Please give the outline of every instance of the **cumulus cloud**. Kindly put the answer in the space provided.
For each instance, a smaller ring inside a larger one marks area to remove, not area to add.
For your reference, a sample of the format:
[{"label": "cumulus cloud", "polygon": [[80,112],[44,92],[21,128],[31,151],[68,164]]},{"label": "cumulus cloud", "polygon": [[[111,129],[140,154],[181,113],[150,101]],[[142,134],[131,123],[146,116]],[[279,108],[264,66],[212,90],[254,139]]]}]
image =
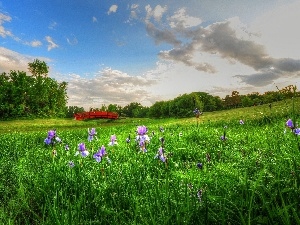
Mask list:
[{"label": "cumulus cloud", "polygon": [[71,78],[68,83],[68,95],[71,100],[67,103],[70,105],[81,105],[86,108],[98,106],[101,106],[101,104],[118,104],[124,106],[132,102],[140,102],[148,101],[151,97],[147,89],[153,85],[158,81],[146,75],[144,76],[131,76],[127,74],[117,70],[113,70],[109,68],[101,71],[99,75],[96,76],[92,79],[86,79],[81,77],[77,75]]},{"label": "cumulus cloud", "polygon": [[155,27],[153,23],[149,22],[147,22],[146,27],[147,32],[149,36],[151,36],[154,40],[156,44],[159,44],[164,42],[177,46],[181,44],[181,41],[177,40],[176,36],[172,31],[168,30],[162,30]]},{"label": "cumulus cloud", "polygon": [[5,72],[7,73],[11,71],[9,70],[23,71],[27,72],[28,70],[28,64],[29,62],[33,62],[34,59],[38,58],[43,61],[48,62],[51,60],[47,58],[46,58],[30,56],[22,54],[19,53],[8,49],[3,47],[0,47],[0,73]]},{"label": "cumulus cloud", "polygon": [[112,13],[116,13],[117,11],[118,6],[116,5],[112,5],[109,9],[107,13],[109,15]]},{"label": "cumulus cloud", "polygon": [[53,39],[49,36],[46,36],[45,38],[48,43],[48,51],[52,50],[52,49],[60,47],[52,40]]},{"label": "cumulus cloud", "polygon": [[184,8],[182,8],[180,9],[174,13],[174,15],[168,18],[169,24],[170,27],[179,29],[192,27],[200,25],[202,22],[202,20],[200,18],[194,17],[187,15],[186,9]]},{"label": "cumulus cloud", "polygon": [[148,22],[149,22],[149,20],[153,17],[155,21],[160,22],[161,19],[163,15],[167,10],[167,6],[162,7],[161,5],[156,5],[154,9],[152,9],[152,8],[149,4],[145,6],[146,13],[146,17],[145,21]]}]

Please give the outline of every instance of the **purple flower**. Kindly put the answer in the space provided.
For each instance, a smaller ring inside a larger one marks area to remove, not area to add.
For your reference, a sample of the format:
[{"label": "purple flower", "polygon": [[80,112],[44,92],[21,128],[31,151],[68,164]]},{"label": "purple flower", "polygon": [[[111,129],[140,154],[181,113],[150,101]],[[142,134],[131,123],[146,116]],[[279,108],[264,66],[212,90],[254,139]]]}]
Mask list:
[{"label": "purple flower", "polygon": [[161,146],[158,150],[157,155],[154,157],[155,159],[158,158],[163,162],[166,162],[166,158],[164,154],[164,150]]},{"label": "purple flower", "polygon": [[52,143],[52,139],[46,138],[44,141],[45,144],[50,145]]},{"label": "purple flower", "polygon": [[69,146],[67,145],[65,145],[65,150],[68,151],[69,151]]},{"label": "purple flower", "polygon": [[160,127],[160,132],[164,132],[164,128],[162,127]]},{"label": "purple flower", "polygon": [[73,161],[69,161],[68,164],[69,167],[72,168],[75,166],[74,162]]},{"label": "purple flower", "polygon": [[148,142],[149,144],[150,139],[148,135],[140,135],[136,137],[136,142],[137,140],[140,147],[140,150],[143,152],[147,152],[146,145]]},{"label": "purple flower", "polygon": [[117,140],[116,135],[111,135],[110,141],[109,145],[112,146],[119,144],[115,141]]},{"label": "purple flower", "polygon": [[288,119],[286,123],[286,126],[292,129],[294,128],[293,121],[290,119]]},{"label": "purple flower", "polygon": [[51,139],[56,136],[56,131],[54,130],[49,130],[48,133],[48,138]]},{"label": "purple flower", "polygon": [[77,155],[80,153],[82,157],[85,157],[89,155],[89,152],[87,151],[84,143],[80,143],[78,146],[78,150],[79,150]]},{"label": "purple flower", "polygon": [[62,141],[57,137],[56,136],[56,131],[54,130],[49,130],[48,133],[47,137],[44,141],[44,143],[48,145],[50,144],[54,144],[54,140],[58,140],[56,141],[58,142]]},{"label": "purple flower", "polygon": [[294,132],[296,135],[300,135],[300,128],[296,128],[295,130],[294,128]]},{"label": "purple flower", "polygon": [[197,163],[197,168],[202,169],[203,168],[203,164],[201,163]]},{"label": "purple flower", "polygon": [[91,142],[94,138],[97,133],[96,132],[95,128],[91,128],[91,129],[90,131],[88,127],[88,141]]},{"label": "purple flower", "polygon": [[93,159],[94,157],[97,162],[101,162],[103,156],[106,155],[106,150],[103,144],[101,148],[102,149],[97,150],[99,151],[93,155]]},{"label": "purple flower", "polygon": [[130,140],[130,134],[126,139],[126,143],[130,143],[131,138]]},{"label": "purple flower", "polygon": [[227,139],[228,138],[224,135],[223,135],[219,138],[223,141],[226,141]]},{"label": "purple flower", "polygon": [[195,115],[197,119],[202,113],[199,109],[198,109],[196,108],[193,112]]},{"label": "purple flower", "polygon": [[243,122],[245,121],[241,120],[238,122],[242,125],[245,123]]},{"label": "purple flower", "polygon": [[145,135],[148,131],[147,127],[143,125],[144,126],[138,126],[137,129],[137,134],[140,135]]}]

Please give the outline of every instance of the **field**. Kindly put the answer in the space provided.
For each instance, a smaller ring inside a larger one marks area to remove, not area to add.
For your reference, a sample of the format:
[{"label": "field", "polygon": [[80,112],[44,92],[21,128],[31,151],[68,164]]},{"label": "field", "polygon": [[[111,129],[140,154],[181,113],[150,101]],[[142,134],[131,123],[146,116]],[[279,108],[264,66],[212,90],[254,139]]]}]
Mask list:
[{"label": "field", "polygon": [[[276,103],[271,106],[265,105],[217,112],[205,113],[199,118],[167,119],[122,119],[115,121],[100,120],[80,121],[61,119],[44,119],[1,121],[0,134],[0,204],[0,224],[170,224],[300,224],[300,191],[299,187],[300,177],[300,146],[299,139],[292,129],[286,126],[286,121],[291,118],[295,125],[299,119],[299,98]],[[56,129],[56,135],[47,145],[45,141],[49,130]],[[136,141],[138,127],[147,126],[148,132],[140,135],[140,140]],[[107,155],[101,155],[98,151],[104,145]],[[97,134],[87,134],[92,128],[96,130]],[[111,139],[112,135],[116,135],[116,145]],[[159,153],[161,147],[165,150]]]}]

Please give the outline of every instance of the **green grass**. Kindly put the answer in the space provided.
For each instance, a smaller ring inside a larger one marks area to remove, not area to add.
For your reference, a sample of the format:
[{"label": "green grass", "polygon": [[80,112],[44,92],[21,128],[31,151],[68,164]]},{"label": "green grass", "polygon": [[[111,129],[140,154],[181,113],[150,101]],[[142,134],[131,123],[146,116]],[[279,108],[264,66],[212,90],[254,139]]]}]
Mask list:
[{"label": "green grass", "polygon": [[[0,149],[0,224],[300,224],[299,197],[300,166],[299,139],[289,129],[284,134],[286,118],[299,118],[297,107],[293,109],[291,101],[274,103],[271,110],[266,106],[262,106],[218,112],[204,113],[198,122],[195,118],[177,119],[124,119],[110,122],[102,120],[80,121],[58,119],[9,121],[1,122]],[[137,125],[147,125],[151,139],[147,147],[148,153],[141,153],[134,140]],[[55,128],[63,143],[50,146],[43,144],[48,130]],[[170,155],[166,164],[154,158],[161,144],[160,137],[164,137],[165,152]],[[104,158],[99,164],[91,156],[104,144],[112,164]],[[87,157],[75,156],[78,146],[83,141],[91,154]],[[96,127],[98,139],[91,142],[87,142],[87,128]],[[118,146],[108,146],[112,134],[117,134]],[[222,142],[219,137],[224,134],[225,128],[227,140]],[[129,134],[132,140],[128,145],[125,141]],[[73,161],[75,165],[72,169],[68,165],[69,161]],[[200,161],[203,165],[202,170],[196,166]],[[65,144],[69,144],[70,150],[65,151]],[[164,132],[159,131],[160,126],[164,126]],[[201,199],[196,195],[201,189]],[[244,125],[239,124],[240,119],[245,121]],[[57,156],[52,155],[53,150],[57,151]]]}]

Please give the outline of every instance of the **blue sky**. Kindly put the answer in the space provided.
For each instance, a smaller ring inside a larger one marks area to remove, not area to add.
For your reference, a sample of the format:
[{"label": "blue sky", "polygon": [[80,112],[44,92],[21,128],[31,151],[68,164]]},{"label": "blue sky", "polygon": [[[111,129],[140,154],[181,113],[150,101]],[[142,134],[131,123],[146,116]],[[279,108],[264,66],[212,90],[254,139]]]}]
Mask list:
[{"label": "blue sky", "polygon": [[37,58],[44,61],[50,66],[49,76],[59,81],[68,81],[69,104],[86,107],[99,107],[103,104],[118,104],[124,106],[132,102],[138,102],[148,106],[157,101],[172,99],[181,94],[197,91],[202,91],[222,97],[236,90],[243,94],[276,90],[276,86],[283,87],[290,84],[298,85],[300,75],[300,32],[297,24],[300,19],[300,0],[254,0],[250,1],[242,0],[195,0],[185,1],[169,0],[151,1],[139,0],[135,1],[87,0],[22,0],[14,0],[6,1],[0,0],[0,73],[12,70],[22,70],[27,72],[27,64]]}]

